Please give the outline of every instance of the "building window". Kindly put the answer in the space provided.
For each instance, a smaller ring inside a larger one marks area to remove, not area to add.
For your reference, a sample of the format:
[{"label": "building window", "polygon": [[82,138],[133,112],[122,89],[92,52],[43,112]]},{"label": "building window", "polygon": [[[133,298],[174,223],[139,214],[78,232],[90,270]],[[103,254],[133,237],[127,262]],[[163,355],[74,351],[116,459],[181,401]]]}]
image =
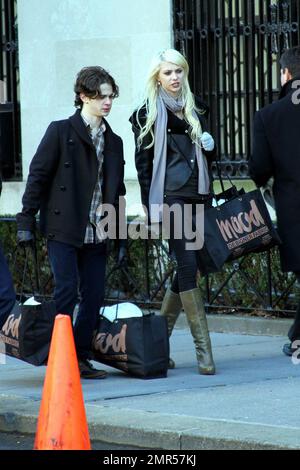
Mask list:
[{"label": "building window", "polygon": [[193,0],[173,0],[174,26],[174,35],[175,47],[185,55],[190,65],[190,82],[193,92],[210,106],[210,129],[217,141],[223,172],[234,178],[248,178],[248,161],[251,151],[252,121],[256,110],[277,99],[280,87],[278,59],[284,50],[300,43],[300,0]]},{"label": "building window", "polygon": [[17,27],[17,0],[0,0],[1,19],[0,24],[0,37],[2,41],[2,47],[0,53],[0,168],[2,172],[2,177],[4,181],[12,181],[21,180],[22,175],[21,158],[20,117],[19,88],[18,42]]}]

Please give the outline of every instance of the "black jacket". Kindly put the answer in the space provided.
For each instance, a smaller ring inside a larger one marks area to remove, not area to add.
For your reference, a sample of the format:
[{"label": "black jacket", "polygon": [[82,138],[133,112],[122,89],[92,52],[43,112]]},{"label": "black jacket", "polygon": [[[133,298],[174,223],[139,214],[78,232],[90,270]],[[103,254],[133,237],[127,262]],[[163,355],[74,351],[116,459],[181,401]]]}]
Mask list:
[{"label": "black jacket", "polygon": [[[67,243],[79,247],[83,244],[89,216],[90,206],[98,174],[98,162],[94,146],[78,110],[69,119],[52,122],[49,126],[43,138],[31,163],[26,189],[22,200],[23,206],[22,212],[17,215],[17,222],[18,230],[34,230],[35,224],[35,216],[40,209],[40,230],[49,239]],[[121,138],[114,133],[106,121],[104,120],[106,126],[103,169],[103,203],[118,205],[118,198],[125,194],[124,173],[123,144]]]},{"label": "black jacket", "polygon": [[299,92],[291,87],[295,79],[285,84],[281,92],[279,100],[265,107],[256,113],[254,118],[253,139],[253,151],[249,163],[250,175],[258,186],[265,185],[270,177],[274,177],[273,189],[277,219],[278,231],[283,243],[280,248],[281,256],[282,271],[300,271],[300,250],[299,246],[300,234],[300,104],[293,104],[293,92],[298,92],[294,97],[299,99]]},{"label": "black jacket", "polygon": [[[195,161],[191,162],[191,151],[194,156],[194,151],[192,141],[188,142],[184,138],[190,126],[183,120],[173,117],[172,113],[168,111],[168,127],[167,131],[168,147],[167,163],[165,185],[165,189],[175,190],[181,188],[188,180],[192,174]],[[142,147],[138,149],[136,144],[135,157],[135,161],[141,192],[141,196],[142,204],[149,210],[149,195],[152,177],[154,153],[154,145],[149,149],[145,149],[151,140],[150,134],[145,137]],[[140,132],[140,128],[138,125],[136,111],[130,119],[136,142]],[[205,106],[203,113],[198,115],[203,131],[207,130],[206,118],[208,114],[208,108]],[[216,147],[210,152],[203,151],[209,163],[216,157]],[[138,118],[140,123],[144,125],[146,118],[146,108],[141,108]]]}]

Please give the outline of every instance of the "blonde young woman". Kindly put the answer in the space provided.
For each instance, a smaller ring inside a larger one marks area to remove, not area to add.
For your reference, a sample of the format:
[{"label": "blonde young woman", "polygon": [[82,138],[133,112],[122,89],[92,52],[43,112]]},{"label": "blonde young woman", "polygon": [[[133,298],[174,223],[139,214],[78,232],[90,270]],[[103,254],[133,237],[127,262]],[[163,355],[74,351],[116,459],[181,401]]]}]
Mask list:
[{"label": "blonde young woman", "polygon": [[[183,209],[186,204],[190,204],[194,214],[198,204],[206,204],[210,197],[209,161],[215,156],[215,143],[211,135],[204,131],[207,107],[200,103],[196,104],[188,82],[189,66],[184,56],[174,49],[169,49],[159,53],[153,60],[148,77],[144,101],[130,118],[136,142],[135,160],[141,191],[142,202],[148,214],[150,223],[161,221],[161,214],[153,209],[165,204],[169,206],[178,205]],[[179,240],[174,233],[177,222],[175,214],[171,220],[169,243],[171,252],[175,255],[177,263],[177,272],[171,287],[167,290],[162,305],[161,314],[167,317],[169,337],[183,306],[194,341],[200,374],[211,375],[215,373],[215,368],[203,302],[196,278],[198,269],[195,251],[187,250],[187,240],[184,233]],[[175,362],[170,358],[168,368],[175,368]]]}]

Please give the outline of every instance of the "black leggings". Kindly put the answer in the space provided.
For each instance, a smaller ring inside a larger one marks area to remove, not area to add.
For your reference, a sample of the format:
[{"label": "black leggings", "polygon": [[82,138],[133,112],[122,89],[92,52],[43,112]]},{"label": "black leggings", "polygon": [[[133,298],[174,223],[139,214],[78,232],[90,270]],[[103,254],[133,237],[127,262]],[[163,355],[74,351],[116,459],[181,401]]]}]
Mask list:
[{"label": "black leggings", "polygon": [[[198,269],[195,251],[186,249],[186,244],[191,242],[191,240],[187,239],[183,231],[182,237],[179,239],[174,238],[174,227],[175,223],[174,216],[171,212],[170,223],[170,232],[169,245],[171,254],[174,254],[177,262],[177,271],[171,287],[172,291],[176,293],[187,291],[197,287],[197,283],[196,278]],[[196,204],[183,199],[167,196],[164,202],[170,206],[176,203],[183,207],[184,204],[192,204],[193,213],[195,213],[196,208]],[[183,224],[183,216],[180,223]]]}]

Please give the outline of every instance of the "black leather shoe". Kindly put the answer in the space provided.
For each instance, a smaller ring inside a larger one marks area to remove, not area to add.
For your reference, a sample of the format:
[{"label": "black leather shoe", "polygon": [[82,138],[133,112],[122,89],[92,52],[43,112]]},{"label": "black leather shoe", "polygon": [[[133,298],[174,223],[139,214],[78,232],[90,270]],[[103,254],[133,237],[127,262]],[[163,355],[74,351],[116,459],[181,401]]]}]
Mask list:
[{"label": "black leather shoe", "polygon": [[79,365],[80,377],[86,379],[101,379],[106,378],[107,374],[107,372],[103,370],[101,370],[94,368],[90,361],[86,359],[79,359],[78,364]]},{"label": "black leather shoe", "polygon": [[285,345],[284,343],[282,350],[284,354],[288,356],[292,356],[293,354],[298,348],[294,348],[292,347],[292,343],[286,343]]}]

